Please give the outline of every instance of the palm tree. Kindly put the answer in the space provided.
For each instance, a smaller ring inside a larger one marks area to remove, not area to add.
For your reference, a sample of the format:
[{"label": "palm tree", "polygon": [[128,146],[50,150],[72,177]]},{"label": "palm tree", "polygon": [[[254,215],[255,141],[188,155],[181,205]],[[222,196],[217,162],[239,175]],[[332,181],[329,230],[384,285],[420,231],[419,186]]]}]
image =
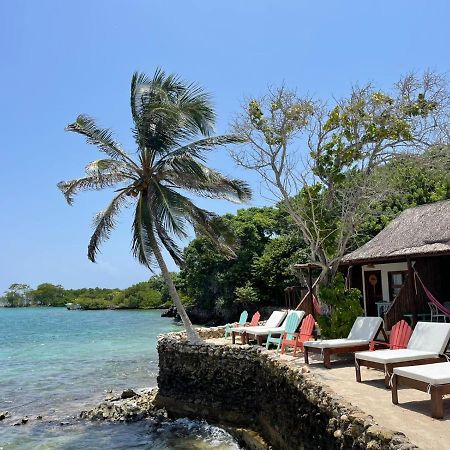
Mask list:
[{"label": "palm tree", "polygon": [[144,74],[134,73],[131,83],[131,112],[134,125],[132,129],[137,148],[135,155],[131,156],[124,151],[109,129],[99,128],[93,119],[81,114],[66,130],[83,135],[89,144],[96,145],[108,158],[94,161],[87,165],[84,176],[78,179],[57,183],[68,203],[72,205],[74,196],[80,191],[115,187],[114,197],[107,207],[95,216],[93,233],[88,246],[88,258],[95,262],[101,243],[108,238],[116,223],[117,216],[123,207],[135,206],[132,228],[132,251],[137,260],[151,270],[159,266],[172,299],[185,326],[189,340],[197,344],[201,340],[193,328],[180,299],[162,254],[163,247],[178,265],[182,265],[182,252],[175,240],[186,238],[189,226],[193,226],[196,231],[209,237],[225,251],[231,252],[221,232],[220,222],[215,214],[197,206],[185,194],[190,192],[196,195],[242,202],[250,199],[251,192],[247,184],[242,181],[228,178],[205,165],[205,153],[219,146],[243,141],[235,135],[212,136],[215,115],[209,96],[198,85],[185,83],[177,75],[167,75],[159,68],[151,79]]}]

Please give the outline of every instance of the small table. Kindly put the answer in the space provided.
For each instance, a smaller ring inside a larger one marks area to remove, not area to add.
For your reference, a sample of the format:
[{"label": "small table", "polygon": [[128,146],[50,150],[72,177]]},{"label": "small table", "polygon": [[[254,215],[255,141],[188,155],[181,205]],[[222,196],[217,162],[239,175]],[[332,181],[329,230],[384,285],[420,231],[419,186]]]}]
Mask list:
[{"label": "small table", "polygon": [[383,317],[384,313],[388,310],[391,304],[392,303],[388,302],[382,301],[384,302],[377,302],[375,303],[377,307],[377,313],[378,317]]}]

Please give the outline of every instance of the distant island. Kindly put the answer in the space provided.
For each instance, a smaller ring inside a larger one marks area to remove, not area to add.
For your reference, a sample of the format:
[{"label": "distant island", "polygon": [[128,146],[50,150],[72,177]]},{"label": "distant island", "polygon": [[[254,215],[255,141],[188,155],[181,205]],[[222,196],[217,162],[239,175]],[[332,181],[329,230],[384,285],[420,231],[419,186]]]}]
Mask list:
[{"label": "distant island", "polygon": [[0,307],[36,307],[40,306],[63,307],[69,304],[80,305],[80,309],[88,310],[109,309],[145,309],[168,308],[172,305],[167,289],[161,276],[154,276],[150,280],[138,283],[125,289],[111,288],[92,288],[66,289],[62,286],[49,283],[43,283],[32,289],[29,285],[20,283],[13,283],[0,298]]}]

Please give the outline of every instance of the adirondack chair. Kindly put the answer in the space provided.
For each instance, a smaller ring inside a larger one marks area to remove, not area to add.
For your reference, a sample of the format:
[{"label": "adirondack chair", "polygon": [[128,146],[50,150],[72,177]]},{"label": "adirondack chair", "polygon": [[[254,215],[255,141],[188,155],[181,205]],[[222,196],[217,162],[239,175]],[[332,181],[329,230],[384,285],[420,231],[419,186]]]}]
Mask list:
[{"label": "adirondack chair", "polygon": [[246,326],[258,326],[260,319],[260,314],[258,311],[254,313],[250,322],[243,325]]},{"label": "adirondack chair", "polygon": [[294,346],[293,356],[296,356],[297,348],[303,349],[303,343],[306,341],[311,339],[315,325],[315,321],[313,316],[310,313],[302,322],[299,332],[291,334],[294,338],[290,339],[286,332],[282,334],[281,353],[285,353],[286,347]]},{"label": "adirondack chair", "polygon": [[248,327],[253,327],[258,326],[260,319],[260,314],[257,310],[253,315],[250,322],[247,322],[242,325],[239,325],[240,329],[232,326],[230,328],[230,333],[232,337],[232,342],[234,345],[235,341],[236,335],[240,335],[241,339],[241,343],[244,344],[246,340],[246,333],[245,328]]},{"label": "adirondack chair", "polygon": [[[239,320],[238,324],[241,326],[243,326],[246,324],[248,316],[248,312],[244,310],[241,314]],[[231,328],[234,326],[236,326],[236,324],[227,324],[225,327],[225,338],[229,337],[231,333]]]},{"label": "adirondack chair", "polygon": [[281,344],[282,340],[282,336],[285,335],[290,338],[295,334],[299,324],[300,320],[300,316],[294,312],[292,312],[287,316],[284,332],[276,334],[280,335],[278,337],[274,336],[271,331],[268,335],[266,343],[266,348],[269,349],[271,343],[277,346],[277,352],[279,351]]},{"label": "adirondack chair", "polygon": [[391,333],[389,338],[389,342],[382,341],[378,341],[374,340],[370,342],[369,349],[370,351],[374,351],[376,347],[387,347],[392,350],[399,349],[403,349],[407,348],[408,343],[412,333],[412,329],[409,325],[405,320],[401,320],[395,324],[392,328]]}]

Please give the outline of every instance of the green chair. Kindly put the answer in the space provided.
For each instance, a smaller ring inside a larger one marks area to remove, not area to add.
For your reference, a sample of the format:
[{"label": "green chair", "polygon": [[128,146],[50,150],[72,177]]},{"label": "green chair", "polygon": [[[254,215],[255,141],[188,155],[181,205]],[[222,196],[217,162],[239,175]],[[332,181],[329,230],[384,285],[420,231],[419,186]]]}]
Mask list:
[{"label": "green chair", "polygon": [[277,352],[279,351],[282,341],[283,334],[287,339],[293,339],[296,337],[295,334],[299,325],[302,316],[301,316],[296,312],[290,312],[285,322],[284,327],[284,331],[280,333],[278,330],[275,334],[278,337],[272,336],[272,332],[269,333],[267,339],[266,344],[266,348],[269,349],[270,344],[277,345]]},{"label": "green chair", "polygon": [[[239,319],[238,326],[243,326],[246,324],[248,317],[248,312],[244,310],[241,314]],[[227,324],[225,327],[225,338],[229,337],[231,333],[231,328],[236,326],[236,324]]]}]

